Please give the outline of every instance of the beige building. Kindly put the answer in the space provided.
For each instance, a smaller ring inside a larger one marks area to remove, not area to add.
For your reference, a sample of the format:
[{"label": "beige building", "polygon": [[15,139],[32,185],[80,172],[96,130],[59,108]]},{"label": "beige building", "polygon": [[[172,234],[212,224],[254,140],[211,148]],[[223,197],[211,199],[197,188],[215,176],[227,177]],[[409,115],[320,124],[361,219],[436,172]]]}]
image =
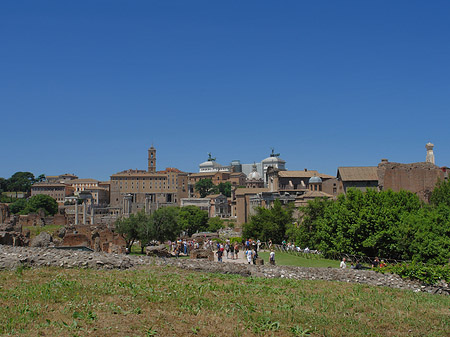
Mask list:
[{"label": "beige building", "polygon": [[294,171],[280,170],[275,168],[269,167],[267,171],[267,176],[268,190],[272,192],[278,192],[281,194],[300,195],[310,190],[309,186],[309,182],[311,178],[316,177],[320,178],[322,182],[333,178],[335,177],[325,174],[317,172],[319,171],[304,169],[306,170]]},{"label": "beige building", "polygon": [[31,190],[31,196],[39,195],[40,194],[47,195],[53,198],[57,201],[59,205],[63,205],[65,201],[65,197],[69,196],[73,194],[73,188],[69,185],[60,183],[40,182],[32,185]]},{"label": "beige building", "polygon": [[110,181],[110,203],[112,207],[122,207],[124,214],[133,213],[143,209],[149,212],[163,206],[176,205],[180,205],[182,198],[188,198],[188,174],[175,168],[168,168],[163,171],[156,171],[156,149],[151,147],[148,152],[148,170],[136,170],[130,169],[112,175]]}]

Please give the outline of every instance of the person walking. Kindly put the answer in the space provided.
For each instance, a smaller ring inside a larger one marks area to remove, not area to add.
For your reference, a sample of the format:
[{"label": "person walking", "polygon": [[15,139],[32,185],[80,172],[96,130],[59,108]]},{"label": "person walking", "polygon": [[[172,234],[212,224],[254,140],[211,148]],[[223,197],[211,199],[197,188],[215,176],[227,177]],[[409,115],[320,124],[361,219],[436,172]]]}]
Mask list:
[{"label": "person walking", "polygon": [[271,265],[275,265],[275,253],[272,249],[269,255],[269,262]]},{"label": "person walking", "polygon": [[344,257],[341,262],[340,264],[340,268],[343,269],[347,268],[346,267],[346,265],[345,261],[346,263],[346,258]]}]

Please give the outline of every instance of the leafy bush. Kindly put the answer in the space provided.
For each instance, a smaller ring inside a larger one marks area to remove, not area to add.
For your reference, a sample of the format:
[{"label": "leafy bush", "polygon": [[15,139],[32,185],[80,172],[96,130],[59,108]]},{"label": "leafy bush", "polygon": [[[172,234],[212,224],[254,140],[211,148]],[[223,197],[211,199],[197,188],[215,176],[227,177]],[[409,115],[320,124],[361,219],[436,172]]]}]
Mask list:
[{"label": "leafy bush", "polygon": [[375,271],[382,273],[389,273],[396,274],[404,278],[409,278],[414,280],[418,280],[426,284],[434,285],[441,280],[443,280],[446,282],[450,282],[450,266],[446,265],[441,266],[439,265],[433,265],[421,263],[408,263],[404,262],[404,263],[395,264],[386,266],[381,268],[375,268]]}]

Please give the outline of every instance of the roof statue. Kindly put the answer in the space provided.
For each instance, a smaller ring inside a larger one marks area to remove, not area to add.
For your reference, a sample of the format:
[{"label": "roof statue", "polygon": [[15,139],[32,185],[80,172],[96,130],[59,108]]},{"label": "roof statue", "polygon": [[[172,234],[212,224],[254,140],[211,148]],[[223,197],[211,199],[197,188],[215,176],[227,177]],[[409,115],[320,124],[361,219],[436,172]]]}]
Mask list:
[{"label": "roof statue", "polygon": [[216,158],[212,158],[212,155],[210,151],[208,154],[208,161],[216,161]]},{"label": "roof statue", "polygon": [[271,150],[272,148],[272,154],[271,152],[270,157],[279,157],[280,155],[280,153],[275,154],[274,152],[274,148],[272,146]]}]

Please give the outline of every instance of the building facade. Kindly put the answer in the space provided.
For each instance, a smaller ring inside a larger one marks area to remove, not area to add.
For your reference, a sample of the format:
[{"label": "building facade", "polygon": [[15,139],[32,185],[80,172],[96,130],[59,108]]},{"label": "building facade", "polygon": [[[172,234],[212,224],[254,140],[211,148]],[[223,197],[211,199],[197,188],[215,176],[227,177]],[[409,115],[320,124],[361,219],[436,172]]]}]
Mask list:
[{"label": "building facade", "polygon": [[156,149],[152,147],[148,150],[149,156],[148,160],[149,162],[148,170],[137,170],[129,169],[112,175],[110,181],[110,205],[113,207],[122,207],[124,214],[134,213],[143,209],[147,212],[150,212],[164,206],[181,205],[181,198],[188,198],[188,174],[175,168],[168,168],[163,171],[156,171]]}]

